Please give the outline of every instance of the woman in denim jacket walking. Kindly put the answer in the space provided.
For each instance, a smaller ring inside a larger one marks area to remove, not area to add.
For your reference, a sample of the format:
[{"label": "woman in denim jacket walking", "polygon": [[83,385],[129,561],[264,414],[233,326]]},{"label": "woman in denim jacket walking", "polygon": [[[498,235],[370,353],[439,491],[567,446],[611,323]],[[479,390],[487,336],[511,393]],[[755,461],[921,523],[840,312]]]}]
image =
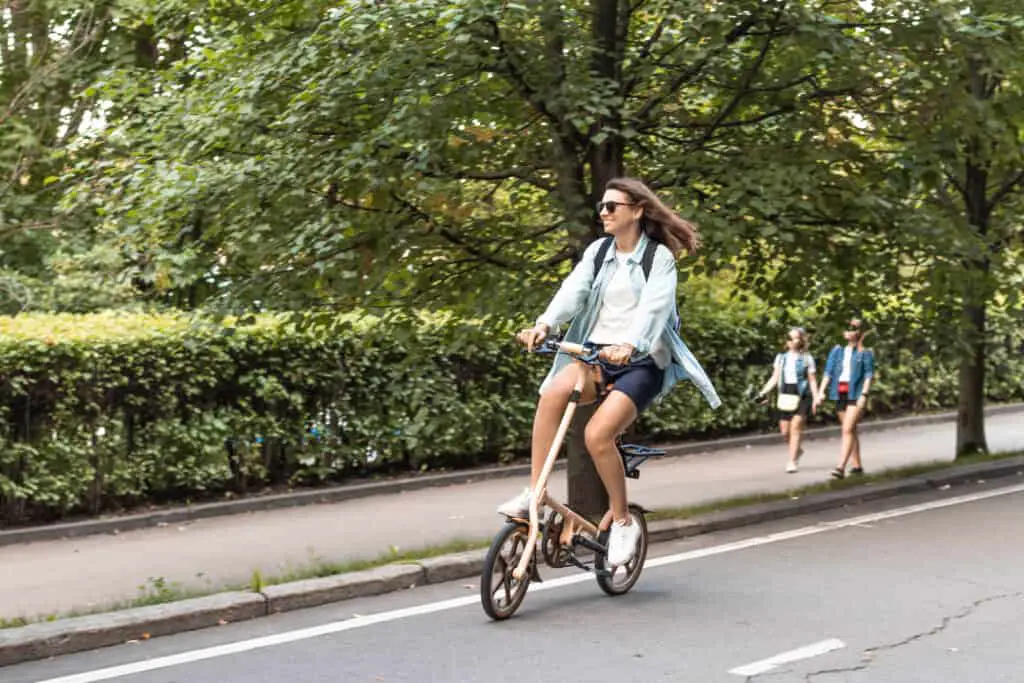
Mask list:
[{"label": "woman in denim jacket walking", "polygon": [[842,427],[841,452],[838,466],[832,471],[831,476],[837,479],[845,478],[847,463],[852,461],[850,475],[862,475],[863,471],[857,426],[866,408],[869,391],[872,385],[875,369],[873,351],[864,348],[863,341],[866,331],[862,320],[854,318],[849,321],[843,336],[847,343],[845,347],[836,345],[829,354],[819,393],[823,396],[827,387],[829,398],[837,403],[837,411]]},{"label": "woman in denim jacket walking", "polygon": [[[609,238],[595,240],[587,249],[534,326],[519,332],[517,339],[531,349],[562,323],[573,320],[563,339],[576,343],[591,342],[601,346],[602,367],[594,369],[593,381],[587,383],[579,400],[581,405],[604,399],[586,426],[585,443],[608,494],[613,519],[607,557],[610,566],[625,565],[634,555],[639,532],[629,517],[623,466],[615,442],[644,409],[667,394],[676,382],[687,378],[697,386],[713,409],[722,403],[703,369],[677,333],[679,320],[676,308],[677,255],[695,253],[699,243],[696,228],[669,209],[646,185],[635,179],[621,178],[610,181],[596,209]],[[571,359],[559,353],[541,387],[533,426],[531,487],[499,506],[498,513],[518,518],[526,515],[532,491],[574,387],[576,370],[566,371]],[[649,276],[644,274],[644,260],[650,264]]]}]

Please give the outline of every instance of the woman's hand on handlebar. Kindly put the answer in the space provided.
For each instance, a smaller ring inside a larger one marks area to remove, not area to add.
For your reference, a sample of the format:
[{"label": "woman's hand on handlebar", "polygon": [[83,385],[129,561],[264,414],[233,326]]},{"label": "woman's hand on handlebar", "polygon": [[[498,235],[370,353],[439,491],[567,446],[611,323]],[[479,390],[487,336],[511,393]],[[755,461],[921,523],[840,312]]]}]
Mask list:
[{"label": "woman's hand on handlebar", "polygon": [[634,347],[630,344],[619,344],[602,348],[598,355],[612,365],[624,365],[628,363],[634,351]]},{"label": "woman's hand on handlebar", "polygon": [[539,323],[533,327],[525,329],[519,332],[516,338],[518,342],[526,346],[528,350],[532,352],[547,336],[548,330],[548,326],[542,323]]}]

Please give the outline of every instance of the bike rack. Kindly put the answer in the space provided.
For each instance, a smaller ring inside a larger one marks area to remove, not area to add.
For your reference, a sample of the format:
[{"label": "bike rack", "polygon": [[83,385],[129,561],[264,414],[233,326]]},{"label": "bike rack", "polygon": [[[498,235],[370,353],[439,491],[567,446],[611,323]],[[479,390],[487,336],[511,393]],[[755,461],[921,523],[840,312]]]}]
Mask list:
[{"label": "bike rack", "polygon": [[639,479],[639,466],[652,457],[664,456],[667,452],[662,449],[658,449],[637,444],[618,444],[620,456],[622,457],[626,477],[634,480]]}]

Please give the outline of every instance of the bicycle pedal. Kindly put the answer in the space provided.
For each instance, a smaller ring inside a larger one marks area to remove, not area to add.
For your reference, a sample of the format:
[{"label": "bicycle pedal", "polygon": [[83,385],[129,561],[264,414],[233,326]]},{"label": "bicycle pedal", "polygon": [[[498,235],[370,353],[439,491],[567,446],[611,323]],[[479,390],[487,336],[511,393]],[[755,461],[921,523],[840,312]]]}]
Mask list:
[{"label": "bicycle pedal", "polygon": [[585,571],[593,571],[592,565],[588,565],[578,560],[575,556],[570,554],[567,559],[568,564],[576,567]]}]

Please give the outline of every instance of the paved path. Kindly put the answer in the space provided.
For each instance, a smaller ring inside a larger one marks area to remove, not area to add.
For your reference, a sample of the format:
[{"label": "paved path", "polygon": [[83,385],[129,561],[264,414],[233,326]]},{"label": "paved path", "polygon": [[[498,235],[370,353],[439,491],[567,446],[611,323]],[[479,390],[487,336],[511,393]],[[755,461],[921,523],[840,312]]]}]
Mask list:
[{"label": "paved path", "polygon": [[[247,586],[255,569],[265,576],[281,575],[320,559],[333,562],[377,557],[394,547],[409,549],[460,539],[475,540],[490,538],[501,523],[493,508],[526,483],[508,478],[352,500],[340,503],[252,513],[125,533],[1,547],[0,617],[32,616],[102,606],[138,596],[140,587],[154,579],[193,588],[219,588],[230,584]],[[629,483],[630,498],[652,509],[685,506],[745,494],[778,491],[826,480],[838,454],[838,438],[809,441],[799,474],[785,474],[785,445],[727,450],[650,461],[643,466],[640,479]],[[867,433],[861,436],[865,468],[869,471],[953,458],[955,425],[947,423]],[[988,416],[986,423],[990,448],[994,451],[1024,450],[1024,412]],[[565,473],[555,473],[551,489],[556,496],[565,496]]]}]

